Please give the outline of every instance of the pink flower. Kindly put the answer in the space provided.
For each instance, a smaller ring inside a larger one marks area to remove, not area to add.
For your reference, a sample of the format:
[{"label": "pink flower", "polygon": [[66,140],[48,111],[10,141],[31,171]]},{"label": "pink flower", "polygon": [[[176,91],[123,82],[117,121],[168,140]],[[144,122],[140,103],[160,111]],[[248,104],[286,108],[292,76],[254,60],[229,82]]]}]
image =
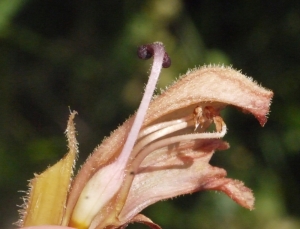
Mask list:
[{"label": "pink flower", "polygon": [[[159,96],[152,97],[159,74],[162,66],[168,67],[171,62],[161,43],[155,43],[150,45],[140,46],[139,55],[144,60],[154,55],[154,61],[148,83],[140,106],[136,114],[129,119],[98,146],[82,167],[72,183],[69,191],[67,185],[60,201],[50,211],[61,211],[56,222],[27,220],[34,217],[30,216],[35,194],[34,179],[31,186],[32,191],[29,195],[28,206],[23,212],[23,218],[20,225],[27,226],[49,224],[68,226],[76,228],[124,228],[128,223],[135,222],[145,223],[152,228],[161,228],[147,217],[138,213],[148,206],[158,201],[189,193],[205,190],[217,190],[223,192],[243,207],[253,210],[254,200],[252,192],[242,182],[228,178],[224,169],[211,166],[209,161],[216,150],[224,150],[229,148],[229,144],[221,139],[226,133],[227,129],[224,121],[221,116],[220,111],[228,105],[234,106],[246,112],[252,113],[263,126],[266,122],[270,104],[273,93],[256,84],[252,79],[229,67],[217,66],[207,66],[189,71]],[[73,155],[70,160],[76,157],[77,145],[73,120],[75,113],[72,113],[68,124],[67,133],[70,151]],[[211,125],[215,125],[215,131],[206,132]]]}]

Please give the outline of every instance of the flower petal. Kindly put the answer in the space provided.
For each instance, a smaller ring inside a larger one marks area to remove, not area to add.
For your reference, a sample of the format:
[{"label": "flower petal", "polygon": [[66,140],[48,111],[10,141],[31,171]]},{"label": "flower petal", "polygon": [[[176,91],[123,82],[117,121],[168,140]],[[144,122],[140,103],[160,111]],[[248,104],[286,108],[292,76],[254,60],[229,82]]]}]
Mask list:
[{"label": "flower petal", "polygon": [[219,179],[214,179],[207,182],[203,187],[204,189],[211,190],[215,190],[224,192],[226,194],[235,201],[242,206],[251,210],[255,209],[254,208],[254,202],[255,200],[252,191],[248,188],[244,186],[243,182],[237,180],[233,180],[228,178],[217,178]]},{"label": "flower petal", "polygon": [[[138,223],[142,223],[148,226],[153,229],[160,229],[162,228],[158,225],[154,223],[147,217],[141,214],[139,214],[135,216],[129,221],[127,222],[129,223],[133,223],[137,222]],[[125,226],[120,227],[120,229],[126,228],[127,226],[128,225],[123,225]]]},{"label": "flower petal", "polygon": [[[165,121],[177,119],[193,114],[195,107],[200,106],[209,106],[218,112],[227,105],[232,105],[251,113],[257,118],[261,125],[264,125],[267,119],[266,116],[269,111],[269,107],[273,93],[257,84],[239,72],[227,67],[221,67],[209,66],[194,70],[189,72],[159,96],[156,97],[151,103],[144,121],[143,126],[144,127]],[[162,169],[156,169],[150,171],[151,166],[157,166],[157,160],[151,160],[146,158],[141,168],[150,160],[149,167],[135,177],[126,202],[119,219],[124,222],[137,215],[138,211],[142,209],[146,206],[159,200],[184,193],[200,190],[209,187],[208,183],[212,178],[225,179],[226,173],[223,169],[213,167],[208,164],[209,160],[216,148],[224,148],[222,141],[209,139],[209,141],[203,140],[199,142],[206,143],[197,149],[186,150],[182,158],[180,158],[180,152],[176,151],[176,156],[174,155],[164,162]],[[86,183],[96,171],[112,162],[117,158],[122,149],[135,116],[133,116],[120,127],[98,147],[94,151],[83,166],[72,185],[72,189],[68,201],[66,212],[66,216],[64,222],[67,222],[69,217],[80,194]],[[233,193],[237,193],[234,198],[237,202],[242,203],[241,198],[237,197],[239,192],[243,194],[244,186],[237,185],[229,181],[226,187],[225,182],[218,189],[228,194]],[[103,213],[108,214],[108,209],[113,207],[116,203],[109,203],[95,218],[92,224],[95,226],[103,220]],[[149,189],[148,194],[153,194],[151,200],[145,198],[144,193],[147,193],[145,189]],[[184,188],[180,189],[179,185],[174,185],[174,177],[177,178],[176,184],[183,183]],[[241,205],[252,208],[249,200]],[[135,188],[137,192],[145,191],[140,196],[137,194],[133,195]],[[169,153],[169,150],[155,150],[159,152]],[[204,148],[205,144],[209,146],[209,152]],[[162,185],[160,177],[164,177],[164,182]],[[126,171],[124,171],[124,179],[126,179]],[[176,169],[176,163],[181,167]],[[161,193],[160,197],[154,193]],[[155,186],[155,182],[161,185]],[[172,184],[167,182],[172,180]],[[235,187],[236,192],[232,191]],[[198,181],[199,185],[195,185]],[[197,142],[195,139],[193,143]],[[219,146],[215,145],[217,142]],[[162,157],[160,154],[158,158]]]},{"label": "flower petal", "polygon": [[125,222],[141,211],[146,207],[158,201],[206,189],[205,185],[213,180],[223,179],[226,175],[226,171],[217,167],[213,167],[208,163],[216,149],[224,149],[228,148],[228,144],[218,139],[210,139],[208,140],[202,140],[186,142],[175,146],[165,147],[152,153],[145,159],[141,165],[139,172],[135,177],[125,204],[119,217],[119,220]]},{"label": "flower petal", "polygon": [[[148,114],[145,120],[146,124],[157,118],[163,119],[160,117],[173,113],[173,116],[177,114],[176,110],[185,109],[180,115],[184,112],[187,114],[191,113],[195,106],[200,103],[216,103],[220,106],[232,105],[238,107],[243,110],[252,113],[257,118],[261,125],[265,124],[267,119],[266,116],[269,112],[269,108],[273,92],[260,86],[249,77],[247,77],[241,73],[229,67],[207,66],[187,72],[187,74],[181,77],[181,79],[175,83],[153,101],[148,111]],[[190,109],[186,108],[191,105]]]},{"label": "flower petal", "polygon": [[71,190],[68,197],[66,211],[63,220],[63,225],[68,225],[72,212],[83,189],[88,180],[100,169],[114,160],[118,155],[121,151],[129,131],[133,121],[134,117],[132,117],[116,130],[112,133],[110,137],[105,139],[104,140],[101,145],[99,145],[89,157],[81,168],[79,172],[76,176],[71,186]]}]

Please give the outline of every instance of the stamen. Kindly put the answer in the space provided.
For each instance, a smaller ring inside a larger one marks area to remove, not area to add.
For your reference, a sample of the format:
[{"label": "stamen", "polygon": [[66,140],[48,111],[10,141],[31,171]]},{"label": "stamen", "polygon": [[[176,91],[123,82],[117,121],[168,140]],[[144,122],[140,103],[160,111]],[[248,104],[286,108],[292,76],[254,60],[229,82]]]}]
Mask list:
[{"label": "stamen", "polygon": [[206,133],[198,133],[190,134],[175,136],[160,140],[148,145],[138,153],[132,164],[133,172],[136,174],[138,172],[138,168],[147,155],[154,151],[158,149],[175,143],[189,140],[206,139],[212,139],[221,138],[226,134],[227,130],[226,124],[224,122],[220,116],[218,116],[218,127],[221,127],[220,132]]},{"label": "stamen", "polygon": [[139,152],[143,148],[150,143],[158,139],[167,135],[175,132],[179,130],[184,129],[194,124],[193,120],[191,120],[187,122],[182,122],[166,127],[155,132],[150,134],[146,137],[137,143],[134,148],[131,155],[133,157],[135,157]]},{"label": "stamen", "polygon": [[180,123],[189,121],[190,120],[194,117],[190,115],[183,118],[170,121],[158,123],[154,125],[147,127],[141,130],[138,136],[138,139],[140,139],[145,136],[149,134],[164,128],[170,126]]},{"label": "stamen", "polygon": [[[226,132],[226,125],[221,117],[217,111],[211,106],[197,106],[194,110],[193,115],[187,116],[181,119],[175,120],[154,125],[147,128],[141,132],[141,136],[146,136],[136,144],[131,155],[133,159],[136,156],[132,165],[134,173],[136,173],[139,165],[149,153],[162,147],[182,141],[187,140],[210,138],[220,138],[224,136]],[[154,142],[156,140],[163,137],[182,129],[195,125],[195,131],[200,124],[201,128],[209,126],[212,121],[215,123],[216,128],[216,132],[212,133],[198,133],[164,138],[164,139]],[[147,137],[147,133],[149,133]]]}]

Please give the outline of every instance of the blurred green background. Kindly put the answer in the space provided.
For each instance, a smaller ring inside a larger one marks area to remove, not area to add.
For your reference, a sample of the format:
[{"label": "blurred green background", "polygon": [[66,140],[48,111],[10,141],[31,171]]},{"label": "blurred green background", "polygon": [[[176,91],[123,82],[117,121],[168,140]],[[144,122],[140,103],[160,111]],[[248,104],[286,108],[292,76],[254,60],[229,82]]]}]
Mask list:
[{"label": "blurred green background", "polygon": [[[61,158],[67,152],[64,134],[70,107],[79,113],[76,119],[80,149],[80,158],[78,164],[82,163],[97,144],[137,109],[142,93],[151,61],[142,61],[136,58],[136,49],[139,45],[156,41],[163,41],[172,60],[172,67],[162,71],[159,87],[164,87],[189,68],[210,63],[231,65],[249,75],[264,86],[273,90],[275,94],[268,123],[263,129],[252,116],[243,114],[231,108],[227,109],[224,115],[229,131],[225,139],[231,143],[231,149],[215,154],[211,164],[227,169],[229,177],[242,180],[254,191],[256,198],[256,208],[253,212],[242,208],[223,194],[212,192],[203,192],[158,203],[146,209],[144,213],[164,228],[214,229],[223,228],[234,228],[293,229],[300,228],[300,153],[300,2],[291,0],[267,1],[165,0],[92,1],[88,0],[0,0],[0,196],[0,228],[13,228],[12,223],[18,220],[17,205],[21,205],[23,193],[17,190],[27,190],[27,180]],[[137,224],[128,228],[147,228]]]}]

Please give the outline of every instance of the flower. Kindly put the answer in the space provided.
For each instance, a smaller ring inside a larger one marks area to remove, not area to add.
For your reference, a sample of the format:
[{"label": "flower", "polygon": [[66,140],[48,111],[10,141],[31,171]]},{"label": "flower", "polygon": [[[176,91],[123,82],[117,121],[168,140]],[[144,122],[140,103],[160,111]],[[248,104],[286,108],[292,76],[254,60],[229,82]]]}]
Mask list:
[{"label": "flower", "polygon": [[[88,228],[125,228],[128,223],[135,222],[144,223],[152,228],[161,228],[148,218],[140,213],[146,207],[158,201],[189,193],[205,190],[217,190],[223,192],[243,207],[253,210],[254,204],[254,198],[251,190],[244,186],[242,182],[228,178],[224,169],[211,166],[209,161],[216,150],[224,150],[229,148],[229,144],[221,139],[226,133],[227,127],[220,113],[227,105],[231,105],[253,114],[263,126],[266,122],[270,104],[273,93],[255,83],[252,79],[229,67],[219,66],[206,66],[189,71],[170,87],[158,96],[152,97],[158,77],[162,67],[168,67],[171,62],[161,43],[156,43],[139,47],[138,55],[143,59],[147,59],[154,55],[154,61],[143,99],[137,113],[116,130],[97,147],[82,167],[69,188],[69,182],[72,171],[73,162],[77,154],[77,145],[73,120],[76,112],[72,112],[68,123],[67,134],[70,151],[62,161],[61,165],[54,169],[50,167],[46,172],[52,169],[56,171],[56,178],[49,177],[43,173],[31,181],[31,189],[26,204],[20,226],[48,225],[57,225],[68,226],[81,229]],[[51,219],[56,216],[55,223],[44,216],[51,211]],[[50,187],[51,201],[48,200],[46,185]],[[42,182],[38,189],[36,183],[42,179],[46,180],[46,184]],[[215,131],[207,132],[211,125],[215,125]],[[66,170],[68,175],[61,173],[62,168]],[[57,191],[58,187],[63,190]]]}]

